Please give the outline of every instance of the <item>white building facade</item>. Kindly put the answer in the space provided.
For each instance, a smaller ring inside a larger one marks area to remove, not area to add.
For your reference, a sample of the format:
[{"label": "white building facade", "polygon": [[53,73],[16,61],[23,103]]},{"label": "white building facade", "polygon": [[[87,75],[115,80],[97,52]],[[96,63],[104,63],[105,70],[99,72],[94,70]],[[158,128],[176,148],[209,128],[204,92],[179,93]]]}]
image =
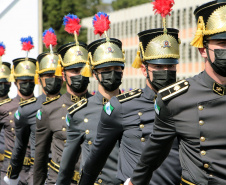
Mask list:
[{"label": "white building facade", "polygon": [[[112,12],[108,14],[111,22],[110,27],[112,28],[107,31],[109,37],[116,38],[121,40],[123,44],[123,48],[125,51],[126,62],[126,66],[124,72],[123,82],[121,88],[127,90],[135,88],[145,88],[145,78],[139,69],[135,69],[131,66],[136,56],[137,51],[138,47],[139,41],[137,34],[138,33],[147,29],[162,28],[162,19],[160,15],[155,15],[153,11],[153,6],[150,2],[145,4]],[[190,43],[194,37],[196,30],[197,23],[195,17],[193,13],[197,6],[201,5],[205,3],[209,2],[209,0],[175,0],[175,4],[171,13],[171,17],[167,16],[167,28],[175,28],[180,30],[179,35],[180,40],[181,38],[180,53],[180,57],[179,64],[177,67],[177,75],[178,79],[181,79],[189,77],[199,73],[204,69],[204,62],[201,56],[198,52],[198,49],[191,46],[190,47]],[[94,29],[92,25],[92,17],[82,19],[82,25],[88,29],[87,36],[87,42],[88,44],[95,40],[100,39],[100,35],[94,35],[93,31]],[[95,79],[91,78],[90,81],[89,90],[93,91],[97,89],[97,83]]]},{"label": "white building facade", "polygon": [[[42,30],[42,0],[0,0],[0,42],[4,43],[6,47],[5,55],[3,55],[2,60],[6,62],[12,62],[13,59],[17,58],[26,57],[26,52],[22,50],[21,40],[20,42],[21,37],[26,37],[30,36],[33,38],[34,48],[29,53],[28,57],[33,58],[37,58],[38,54],[42,51],[42,42],[41,38]],[[15,97],[17,93],[16,92],[17,90],[13,83],[9,93],[10,97]],[[38,96],[39,92],[38,91],[38,86],[36,85],[35,91],[35,95]]]}]

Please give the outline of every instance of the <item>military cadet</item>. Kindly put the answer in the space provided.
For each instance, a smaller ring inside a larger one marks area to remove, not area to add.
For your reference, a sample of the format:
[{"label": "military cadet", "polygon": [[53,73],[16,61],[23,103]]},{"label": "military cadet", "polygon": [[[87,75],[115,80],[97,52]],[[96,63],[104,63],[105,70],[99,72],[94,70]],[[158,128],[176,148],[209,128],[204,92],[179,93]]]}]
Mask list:
[{"label": "military cadet", "polygon": [[159,91],[155,107],[156,115],[154,131],[149,140],[143,152],[129,184],[140,185],[148,184],[149,180],[152,176],[153,172],[162,162],[168,154],[175,136],[178,138],[180,145],[180,159],[182,167],[182,176],[181,185],[226,185],[226,165],[225,160],[226,152],[225,145],[226,129],[225,125],[226,105],[226,67],[225,63],[226,53],[226,23],[225,19],[226,7],[226,0],[215,0],[197,7],[194,13],[198,22],[197,32],[194,39],[191,44],[196,47],[198,47],[202,57],[205,59],[205,70],[196,76],[179,82],[165,89]]},{"label": "military cadet", "polygon": [[[155,118],[154,103],[157,91],[166,86],[176,82],[176,64],[178,64],[180,39],[178,37],[178,30],[171,28],[167,29],[163,28],[146,30],[138,33],[140,43],[138,52],[132,67],[141,68],[143,74],[146,78],[146,87],[143,89],[135,89],[112,98],[104,107],[103,109],[98,127],[98,132],[92,149],[86,161],[80,181],[79,185],[92,185],[105,163],[116,142],[120,141],[117,177],[123,182],[132,175],[133,169],[135,168],[150,134],[153,132],[154,118]],[[161,167],[154,172],[152,180],[146,184],[157,185],[180,185],[181,169],[179,158],[178,143],[176,139],[168,157]],[[171,169],[173,165],[174,170]]]},{"label": "military cadet", "polygon": [[[87,87],[89,82],[89,78],[81,76],[80,71],[86,63],[88,56],[87,45],[81,42],[73,42],[62,46],[57,50],[62,59],[61,63],[63,67],[63,78],[66,83],[67,92],[60,97],[60,95],[54,99],[50,101],[44,102],[42,107],[40,116],[37,116],[36,144],[35,153],[34,178],[34,185],[43,185],[46,180],[46,184],[55,184],[59,170],[63,151],[66,140],[66,124],[65,119],[67,112],[68,107],[84,98],[87,98],[91,96],[87,91]],[[77,171],[74,171],[75,164],[73,167],[73,177],[68,180],[73,184],[76,184],[79,179],[79,166],[76,167]],[[47,179],[46,179],[47,173],[48,154],[50,150],[51,147],[52,157],[49,166]],[[78,150],[78,156],[81,154]]]},{"label": "military cadet", "polygon": [[[83,70],[81,75],[90,76],[91,74],[91,68],[95,78],[98,80],[98,92],[93,96],[87,99],[84,99],[68,108],[69,114],[66,119],[67,123],[67,141],[64,149],[57,181],[56,185],[63,185],[70,184],[70,180],[73,175],[74,164],[77,162],[81,148],[82,150],[82,157],[81,166],[83,166],[88,156],[97,132],[97,127],[100,117],[100,113],[105,103],[108,102],[111,97],[119,94],[119,86],[120,86],[123,73],[125,59],[122,50],[122,44],[120,40],[113,38],[106,38],[97,40],[88,45],[89,56],[89,60]],[[116,185],[121,183],[116,177],[117,166],[118,150],[118,145],[116,145],[110,155],[106,164],[96,180],[95,185]],[[105,16],[106,14],[102,14],[101,15]]]},{"label": "military cadet", "polygon": [[[7,176],[4,177],[4,181],[8,184],[17,184],[18,180],[20,179],[19,174],[21,170],[26,149],[28,144],[29,139],[30,137],[31,149],[31,164],[35,163],[34,162],[34,153],[35,133],[36,121],[35,116],[38,109],[40,109],[41,104],[46,100],[46,96],[47,95],[43,94],[37,98],[35,98],[33,93],[35,85],[34,80],[35,73],[36,69],[36,59],[25,57],[27,58],[22,58],[14,59],[13,62],[15,70],[14,71],[14,76],[16,80],[16,84],[18,88],[18,92],[21,96],[18,109],[15,113],[14,116],[16,135],[15,145],[7,172]],[[32,179],[28,179],[29,182]]]},{"label": "military cadet", "polygon": [[[3,62],[1,67],[0,74],[0,85],[2,86],[0,94],[1,97],[4,97],[4,100],[1,101],[0,110],[0,131],[3,127],[4,131],[4,138],[3,140],[5,144],[4,159],[3,166],[1,170],[1,185],[5,185],[6,184],[3,180],[3,179],[6,174],[7,170],[10,160],[14,146],[15,137],[15,125],[14,120],[13,118],[14,114],[18,108],[21,95],[19,92],[18,94],[15,98],[11,99],[8,97],[8,93],[11,85],[10,80],[10,75],[10,63],[4,62]],[[26,179],[28,175],[30,168],[30,148],[28,148],[26,153],[26,157],[24,159],[22,170],[20,174],[21,178],[19,184],[25,184],[27,183]]]}]

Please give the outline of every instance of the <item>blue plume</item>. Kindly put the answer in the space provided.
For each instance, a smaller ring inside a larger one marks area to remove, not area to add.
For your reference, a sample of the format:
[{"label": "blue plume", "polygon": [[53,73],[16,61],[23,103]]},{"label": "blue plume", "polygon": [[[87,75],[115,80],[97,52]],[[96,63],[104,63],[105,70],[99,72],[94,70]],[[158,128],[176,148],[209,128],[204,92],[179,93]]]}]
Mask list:
[{"label": "blue plume", "polygon": [[77,15],[72,14],[68,13],[70,14],[64,16],[63,21],[63,25],[67,25],[69,19],[77,19],[78,18]]},{"label": "blue plume", "polygon": [[55,33],[54,29],[50,28],[49,29],[44,31],[43,33],[43,37],[45,37],[45,36],[48,31],[55,34]]},{"label": "blue plume", "polygon": [[98,12],[98,13],[94,15],[93,20],[93,26],[96,21],[97,21],[96,16],[97,15],[99,17],[101,17],[101,15],[105,15],[103,16],[108,17],[109,20],[109,15],[105,14],[107,13],[102,12]]},{"label": "blue plume", "polygon": [[0,42],[0,47],[3,47],[5,50],[5,46],[3,42]]},{"label": "blue plume", "polygon": [[25,38],[21,38],[20,42],[21,40],[21,43],[26,42],[27,44],[30,40],[31,45],[33,45],[33,41],[31,36],[29,36]]}]

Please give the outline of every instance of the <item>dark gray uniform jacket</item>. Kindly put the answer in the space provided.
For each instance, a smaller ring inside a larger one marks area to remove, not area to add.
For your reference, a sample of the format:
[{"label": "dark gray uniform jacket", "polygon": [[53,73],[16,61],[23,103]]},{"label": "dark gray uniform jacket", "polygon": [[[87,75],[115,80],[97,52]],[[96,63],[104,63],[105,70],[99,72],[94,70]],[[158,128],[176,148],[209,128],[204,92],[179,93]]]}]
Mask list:
[{"label": "dark gray uniform jacket", "polygon": [[[114,108],[110,115],[103,111],[102,112],[100,122],[98,126],[98,132],[92,149],[83,169],[83,174],[80,181],[80,185],[92,185],[95,178],[103,166],[109,154],[117,140],[120,140],[120,148],[118,168],[118,172],[117,177],[123,181],[132,176],[133,170],[136,166],[148,138],[153,131],[153,127],[155,115],[154,106],[155,93],[147,85],[146,88],[142,90],[142,94],[139,96],[124,102],[120,103],[118,97],[113,97],[110,101],[111,106]],[[155,185],[179,185],[180,183],[181,169],[179,159],[178,143],[176,139],[167,159],[159,169],[154,172],[152,181],[148,184]]]},{"label": "dark gray uniform jacket", "polygon": [[[67,134],[67,141],[63,153],[63,155],[60,166],[60,170],[57,181],[56,185],[63,185],[70,184],[70,180],[73,174],[74,166],[79,156],[79,152],[82,145],[82,166],[83,166],[89,154],[93,144],[95,138],[97,133],[97,127],[100,119],[100,115],[103,108],[103,104],[107,101],[98,91],[96,94],[88,99],[88,102],[85,107],[82,108],[73,114],[73,118],[67,118],[72,120],[68,123]],[[97,183],[101,184],[105,184],[109,185],[118,184],[118,179],[116,178],[118,155],[118,145],[115,145],[115,147],[110,155],[106,164],[102,171],[99,175],[97,179]]]},{"label": "dark gray uniform jacket", "polygon": [[35,139],[36,119],[36,115],[37,111],[41,108],[42,103],[46,100],[46,95],[42,94],[37,99],[37,100],[31,103],[21,106],[18,107],[18,112],[16,112],[14,117],[16,133],[15,147],[14,147],[10,164],[7,173],[10,179],[17,179],[22,167],[23,163],[23,161],[27,147],[29,139],[30,137],[31,149],[31,157],[34,158]]},{"label": "dark gray uniform jacket", "polygon": [[[208,76],[205,71],[198,75],[187,80],[191,84],[188,90],[182,94],[167,101],[163,102],[160,95],[158,95],[157,102],[158,111],[156,111],[156,117],[154,131],[149,140],[143,152],[140,160],[136,168],[132,177],[132,183],[135,185],[143,185],[148,184],[150,178],[153,172],[162,162],[168,154],[176,136],[179,140],[179,146],[180,159],[182,167],[182,178],[194,184],[201,185],[225,185],[226,183],[226,130],[226,96],[221,96],[213,91],[214,80]],[[172,166],[172,170],[174,170],[174,166]]]},{"label": "dark gray uniform jacket", "polygon": [[[62,157],[64,147],[67,138],[66,133],[66,123],[65,119],[67,112],[68,114],[67,108],[76,102],[71,98],[72,95],[68,93],[65,93],[58,99],[45,105],[42,105],[42,108],[39,110],[43,113],[40,118],[36,118],[37,123],[36,136],[35,154],[34,175],[34,185],[43,185],[45,182],[47,174],[47,165],[49,158],[48,154],[51,146],[52,157],[52,161],[58,165],[59,165]],[[77,101],[82,98],[92,96],[87,92],[83,97],[77,97]]]}]

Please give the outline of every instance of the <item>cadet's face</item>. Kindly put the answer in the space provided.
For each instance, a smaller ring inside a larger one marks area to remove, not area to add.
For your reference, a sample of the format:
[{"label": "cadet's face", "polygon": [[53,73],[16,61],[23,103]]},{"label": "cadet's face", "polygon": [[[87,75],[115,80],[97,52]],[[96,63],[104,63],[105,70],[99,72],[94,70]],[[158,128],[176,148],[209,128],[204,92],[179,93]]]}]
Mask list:
[{"label": "cadet's face", "polygon": [[29,79],[25,80],[17,79],[16,81],[16,85],[19,90],[20,88],[20,83],[27,82],[34,82],[34,80]]},{"label": "cadet's face", "polygon": [[57,75],[56,77],[54,73],[47,73],[49,74],[44,74],[40,76],[40,79],[43,85],[44,88],[46,86],[45,79],[50,78],[63,78],[58,76]]},{"label": "cadet's face", "polygon": [[[226,40],[211,40],[208,42],[209,52],[210,58],[213,63],[215,60],[214,49],[226,49]],[[205,52],[206,56],[207,58],[207,55]],[[206,50],[205,51],[206,53]]]},{"label": "cadet's face", "polygon": [[[110,66],[108,67],[104,67],[96,70],[96,71],[98,74],[98,76],[101,82],[101,72],[109,72],[113,71],[122,72],[123,71],[121,66]],[[95,74],[94,77],[96,78]]]},{"label": "cadet's face", "polygon": [[[70,77],[73,76],[81,75],[80,74],[82,68],[75,68],[73,69],[69,69],[65,71],[67,80],[69,84],[70,85],[71,85],[71,81]],[[63,80],[66,81],[65,76],[63,71]]]},{"label": "cadet's face", "polygon": [[[172,71],[176,71],[176,64],[168,65],[164,65],[152,64],[148,64],[148,71],[150,78],[151,82],[153,80],[153,76],[152,71],[168,70]],[[147,73],[146,68],[144,64],[142,64],[141,69],[142,72],[145,77],[147,77]]]}]

